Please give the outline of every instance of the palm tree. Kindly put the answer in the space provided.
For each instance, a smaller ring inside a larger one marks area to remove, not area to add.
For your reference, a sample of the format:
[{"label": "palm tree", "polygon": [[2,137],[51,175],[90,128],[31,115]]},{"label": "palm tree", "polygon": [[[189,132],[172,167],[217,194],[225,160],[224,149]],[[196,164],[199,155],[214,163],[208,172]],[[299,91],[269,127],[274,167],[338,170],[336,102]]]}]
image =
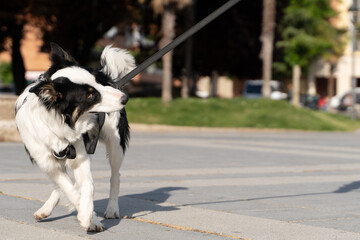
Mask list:
[{"label": "palm tree", "polygon": [[265,98],[270,98],[270,81],[272,77],[272,61],[273,47],[274,35],[275,21],[275,17],[276,7],[275,9],[276,1],[274,0],[263,0],[263,12],[262,31],[261,38],[262,44],[262,48],[260,56],[263,62],[263,70],[262,77],[263,81],[262,94]]},{"label": "palm tree", "polygon": [[[175,15],[177,9],[181,9],[188,5],[192,3],[192,0],[152,0],[152,6],[154,10],[155,14],[162,14],[162,29],[161,27],[162,34],[162,38],[159,43],[159,47],[162,48],[168,44],[174,39],[175,35],[175,29],[176,13]],[[173,51],[170,51],[162,57],[163,69],[162,95],[163,102],[167,103],[172,100],[172,59]]]}]

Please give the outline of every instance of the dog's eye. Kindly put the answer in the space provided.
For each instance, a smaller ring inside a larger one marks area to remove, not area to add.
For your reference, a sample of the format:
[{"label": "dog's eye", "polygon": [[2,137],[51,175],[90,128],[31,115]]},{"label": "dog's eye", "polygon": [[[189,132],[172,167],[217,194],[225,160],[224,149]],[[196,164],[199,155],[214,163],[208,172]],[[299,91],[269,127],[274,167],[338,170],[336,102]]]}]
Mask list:
[{"label": "dog's eye", "polygon": [[91,100],[90,101],[94,99],[95,97],[96,96],[92,93],[88,93],[87,98],[87,100]]}]

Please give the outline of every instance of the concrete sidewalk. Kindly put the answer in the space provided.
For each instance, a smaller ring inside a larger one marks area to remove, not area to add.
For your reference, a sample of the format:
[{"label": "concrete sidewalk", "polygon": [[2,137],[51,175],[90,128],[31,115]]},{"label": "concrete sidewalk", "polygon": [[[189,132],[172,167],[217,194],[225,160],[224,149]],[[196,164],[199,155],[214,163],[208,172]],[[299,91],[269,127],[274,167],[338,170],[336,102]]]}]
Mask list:
[{"label": "concrete sidewalk", "polygon": [[109,168],[104,157],[106,152],[101,145],[93,157],[93,175],[95,183],[95,210],[106,228],[104,232],[87,234],[76,221],[76,213],[68,210],[66,199],[62,200],[49,218],[39,222],[33,219],[33,213],[39,208],[51,193],[52,185],[45,175],[30,163],[21,143],[0,143],[0,192],[0,239],[161,239],[250,239],[259,240],[302,239],[327,240],[360,239],[360,160],[360,134],[354,133],[238,132],[210,132],[184,131],[182,132],[137,132],[132,135],[131,145],[121,170],[120,211],[121,219],[109,220],[102,218],[108,199],[109,183]]}]

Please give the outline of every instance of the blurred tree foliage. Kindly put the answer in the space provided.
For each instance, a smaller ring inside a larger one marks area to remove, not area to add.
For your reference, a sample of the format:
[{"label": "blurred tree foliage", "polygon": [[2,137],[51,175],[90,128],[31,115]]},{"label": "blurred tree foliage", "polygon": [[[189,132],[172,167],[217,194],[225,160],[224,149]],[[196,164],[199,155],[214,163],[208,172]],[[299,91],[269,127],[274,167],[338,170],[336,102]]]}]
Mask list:
[{"label": "blurred tree foliage", "polygon": [[91,0],[93,1],[81,0],[74,1],[68,0],[11,0],[11,1],[0,1],[0,22],[1,26],[0,43],[0,51],[7,49],[12,53],[12,68],[16,90],[16,94],[20,94],[26,86],[25,76],[25,69],[22,57],[20,51],[20,42],[23,37],[23,30],[25,24],[35,25],[41,29],[43,33],[42,37],[46,44],[41,50],[48,51],[49,47],[48,43],[52,41],[57,43],[72,54],[81,64],[86,64],[92,49],[96,41],[103,36],[106,31],[119,22],[137,18],[136,2],[128,0]]},{"label": "blurred tree foliage", "polygon": [[[150,25],[156,25],[159,29],[161,18],[155,15],[150,5],[151,0],[140,0],[136,1],[126,0],[79,0],[75,1],[65,0],[10,0],[0,2],[0,51],[6,48],[12,52],[12,67],[16,88],[16,93],[20,94],[26,85],[24,76],[25,70],[20,51],[20,42],[23,37],[23,28],[26,23],[38,26],[42,31],[45,44],[40,51],[49,51],[48,43],[52,41],[57,43],[72,54],[81,64],[86,65],[90,58],[91,51],[96,41],[100,39],[111,27],[124,22],[131,23],[135,22],[143,27],[145,34],[149,33]],[[262,0],[252,0],[250,1],[242,1],[233,8],[210,24],[193,37],[194,41],[193,54],[193,70],[198,74],[209,74],[215,69],[221,74],[226,74],[245,79],[252,78],[259,78],[261,74],[261,63],[259,56],[261,45],[259,38],[261,30],[261,14]],[[226,2],[227,0],[208,1],[204,0],[196,0],[195,5],[195,22],[199,21]],[[184,65],[185,44],[175,49],[174,54],[173,70],[174,76],[179,76]],[[185,23],[187,17],[184,12],[178,12],[175,32],[177,36],[186,30]],[[160,41],[159,30],[154,35],[155,40]]]},{"label": "blurred tree foliage", "polygon": [[[339,55],[342,53],[344,45],[344,29],[337,29],[330,21],[331,19],[336,17],[338,13],[331,7],[331,0],[291,0],[289,4],[284,10],[284,15],[279,25],[279,30],[281,34],[281,40],[276,43],[277,47],[281,49],[283,53],[283,62],[289,66],[299,65],[303,71],[307,71],[312,61],[321,56],[329,58],[334,55]],[[277,69],[287,69],[282,63],[276,63],[275,65]]]},{"label": "blurred tree foliage", "polygon": [[84,65],[88,63],[91,50],[94,46],[95,42],[101,38],[110,28],[119,22],[135,18],[136,13],[133,2],[129,0],[94,0],[90,1],[84,0],[54,0],[50,1],[46,0],[33,0],[33,3],[29,6],[31,14],[40,20],[38,25],[42,28],[44,34],[42,39],[47,43],[52,42],[56,42],[63,48],[71,53],[80,63]]},{"label": "blurred tree foliage", "polygon": [[0,83],[5,84],[3,85],[8,85],[12,83],[13,78],[11,68],[11,64],[6,62],[1,62],[0,65]]}]

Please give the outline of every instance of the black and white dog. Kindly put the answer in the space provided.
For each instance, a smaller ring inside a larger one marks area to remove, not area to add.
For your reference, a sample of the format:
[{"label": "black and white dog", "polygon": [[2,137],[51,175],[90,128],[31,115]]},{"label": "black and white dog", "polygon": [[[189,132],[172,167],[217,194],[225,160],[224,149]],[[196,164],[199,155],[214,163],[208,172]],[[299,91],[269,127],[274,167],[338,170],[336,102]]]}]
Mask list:
[{"label": "black and white dog", "polygon": [[[27,87],[17,100],[15,108],[16,114],[16,122],[19,132],[32,161],[36,163],[50,178],[55,184],[55,188],[46,202],[34,215],[35,219],[40,220],[49,216],[59,201],[61,189],[75,207],[78,213],[77,217],[81,225],[88,231],[103,231],[103,226],[95,215],[93,202],[94,186],[92,176],[90,171],[91,165],[88,154],[93,152],[98,139],[105,144],[111,168],[110,189],[110,196],[107,208],[104,214],[105,218],[119,218],[118,198],[120,181],[119,176],[119,169],[122,163],[129,138],[129,127],[124,107],[128,100],[128,96],[121,91],[112,87],[113,81],[119,79],[132,70],[135,66],[134,58],[124,50],[107,46],[102,53],[101,57],[100,66],[96,71],[80,67],[72,57],[56,44],[52,44],[51,59],[52,65],[36,82]],[[73,172],[75,180],[74,185],[66,170],[68,166]]]}]

